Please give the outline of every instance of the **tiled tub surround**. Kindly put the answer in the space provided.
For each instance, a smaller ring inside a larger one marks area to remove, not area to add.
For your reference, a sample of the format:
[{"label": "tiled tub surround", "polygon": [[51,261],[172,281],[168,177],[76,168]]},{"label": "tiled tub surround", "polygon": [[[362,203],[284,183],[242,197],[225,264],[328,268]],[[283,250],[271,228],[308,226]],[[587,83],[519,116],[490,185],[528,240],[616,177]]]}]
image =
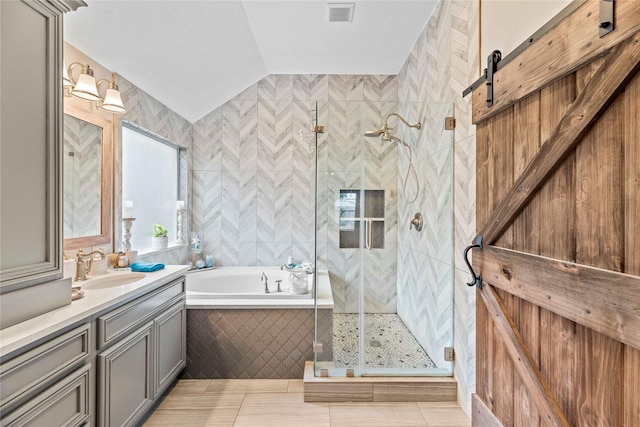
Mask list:
[{"label": "tiled tub surround", "polygon": [[[181,378],[194,379],[253,379],[270,378],[274,379],[295,378],[302,378],[305,360],[313,360],[312,344],[314,339],[314,308],[300,309],[198,309],[192,308],[187,310],[187,366]],[[333,310],[329,309],[318,309],[318,320],[321,324],[321,331],[331,331]],[[317,337],[326,345],[323,356],[331,357],[331,334]]]},{"label": "tiled tub surround", "polygon": [[[312,345],[314,341],[314,301],[310,295],[306,298],[274,294],[276,284],[271,280],[269,294],[248,294],[243,298],[238,294],[232,294],[232,289],[227,290],[224,295],[211,294],[209,298],[193,291],[197,286],[201,291],[204,286],[203,280],[212,280],[225,281],[224,271],[243,271],[255,278],[258,285],[260,272],[264,270],[271,274],[267,269],[260,267],[244,267],[240,268],[221,268],[187,275],[187,365],[182,378],[302,378],[305,361],[313,359]],[[318,341],[324,343],[324,351],[319,357],[326,360],[332,360],[332,340],[333,304],[328,272],[318,272],[317,288],[318,326]]]}]

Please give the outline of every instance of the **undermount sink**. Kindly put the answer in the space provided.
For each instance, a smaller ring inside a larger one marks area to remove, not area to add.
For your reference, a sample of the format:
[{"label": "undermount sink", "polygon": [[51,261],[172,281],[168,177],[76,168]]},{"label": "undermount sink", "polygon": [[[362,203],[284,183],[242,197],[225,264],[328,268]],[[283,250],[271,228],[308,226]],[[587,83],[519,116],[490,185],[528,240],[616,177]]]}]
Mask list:
[{"label": "undermount sink", "polygon": [[82,288],[93,289],[101,289],[126,285],[140,280],[146,277],[145,273],[132,272],[130,273],[111,273],[101,277],[91,278],[86,282],[82,284]]}]

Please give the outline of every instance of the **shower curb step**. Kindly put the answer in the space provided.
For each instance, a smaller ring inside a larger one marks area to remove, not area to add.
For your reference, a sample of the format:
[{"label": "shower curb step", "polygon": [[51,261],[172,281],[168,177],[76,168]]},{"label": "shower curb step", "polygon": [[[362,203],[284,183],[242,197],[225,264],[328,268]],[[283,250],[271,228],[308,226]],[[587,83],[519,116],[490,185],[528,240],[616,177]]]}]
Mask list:
[{"label": "shower curb step", "polygon": [[457,381],[452,377],[361,377],[318,377],[314,376],[313,361],[306,361],[303,380],[304,388],[304,402],[457,402]]}]

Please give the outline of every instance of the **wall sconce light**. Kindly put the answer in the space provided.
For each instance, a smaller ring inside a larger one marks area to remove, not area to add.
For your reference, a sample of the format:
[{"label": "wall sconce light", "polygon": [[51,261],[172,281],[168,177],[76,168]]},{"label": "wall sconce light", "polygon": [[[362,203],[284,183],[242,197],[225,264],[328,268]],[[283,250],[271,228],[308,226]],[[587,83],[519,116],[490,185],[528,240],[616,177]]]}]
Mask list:
[{"label": "wall sconce light", "polygon": [[[65,67],[63,71],[63,87],[67,96],[73,96],[97,103],[95,108],[101,108],[107,111],[118,114],[126,113],[118,87],[115,81],[115,73],[112,73],[112,80],[102,79],[96,83],[93,71],[88,64],[86,65],[78,62],[74,62],[67,68]],[[105,82],[107,86],[104,97],[101,96],[99,92],[100,87]],[[78,68],[81,70],[76,80],[74,77],[73,71]]]}]

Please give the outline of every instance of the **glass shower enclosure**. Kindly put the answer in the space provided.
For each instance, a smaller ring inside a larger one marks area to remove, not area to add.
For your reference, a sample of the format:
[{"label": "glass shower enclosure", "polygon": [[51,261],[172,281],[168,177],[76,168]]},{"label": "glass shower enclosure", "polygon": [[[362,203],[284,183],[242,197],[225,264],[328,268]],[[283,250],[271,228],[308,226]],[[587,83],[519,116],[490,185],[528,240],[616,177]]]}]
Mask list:
[{"label": "glass shower enclosure", "polygon": [[[316,133],[316,232],[315,241],[317,280],[329,277],[333,309],[327,309],[326,299],[316,298],[316,339],[314,369],[316,376],[415,375],[452,375],[453,363],[445,359],[445,348],[453,346],[453,130],[445,130],[445,118],[453,115],[453,103],[428,103],[331,101],[316,103],[314,123],[325,125],[325,133]],[[390,113],[398,114],[411,124],[420,123],[420,129],[407,126],[393,114],[388,119],[387,135],[365,137],[365,132],[379,130]]]}]

